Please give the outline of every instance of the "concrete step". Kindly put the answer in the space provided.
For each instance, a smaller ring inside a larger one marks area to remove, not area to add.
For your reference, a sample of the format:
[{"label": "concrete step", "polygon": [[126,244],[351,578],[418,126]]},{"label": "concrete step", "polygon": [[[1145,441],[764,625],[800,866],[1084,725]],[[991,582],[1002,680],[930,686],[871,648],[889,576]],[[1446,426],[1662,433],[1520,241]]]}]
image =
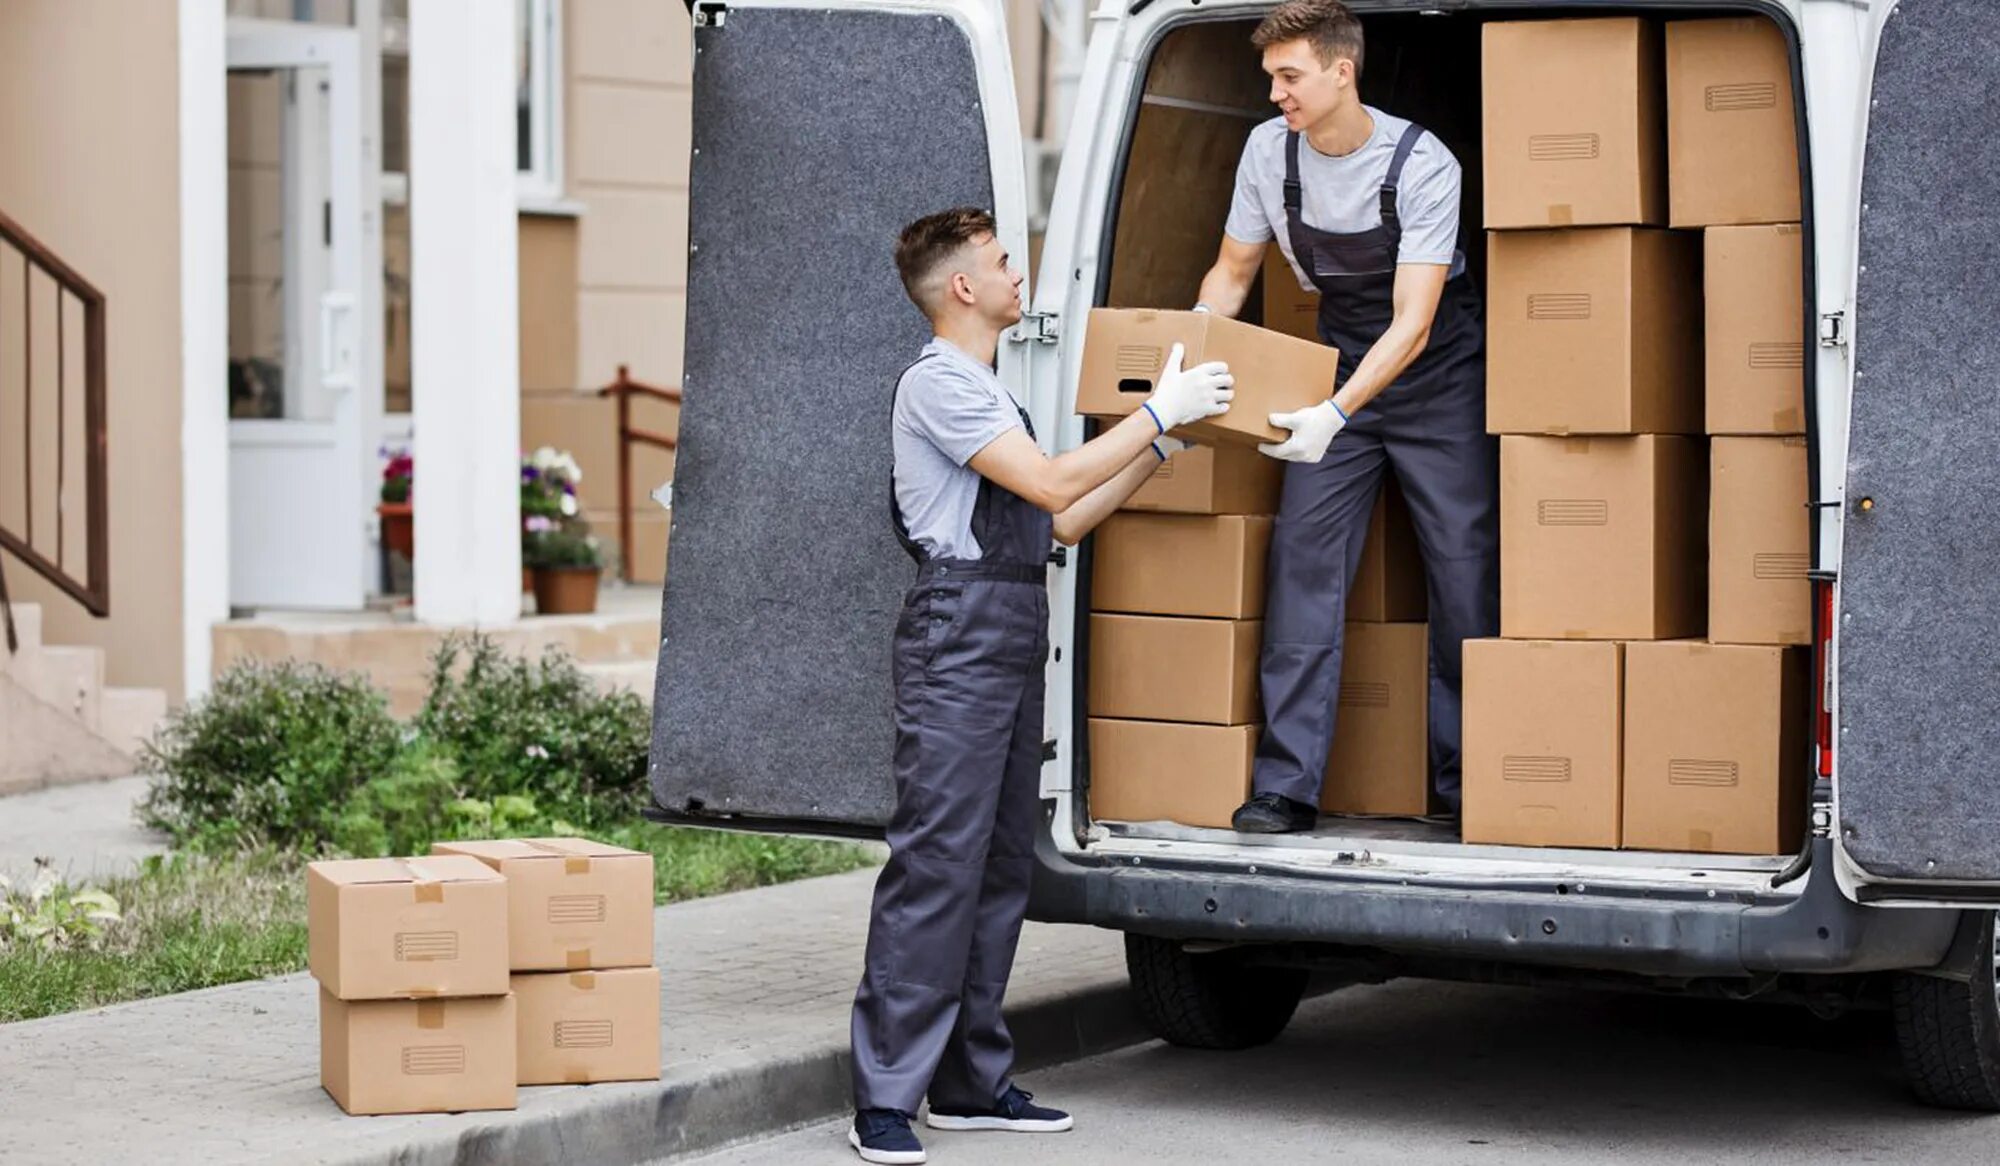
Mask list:
[{"label": "concrete step", "polygon": [[133,759],[109,745],[68,710],[54,706],[8,676],[0,676],[0,796],[52,786],[127,776],[135,771]]},{"label": "concrete step", "polygon": [[102,693],[99,735],[115,748],[128,755],[136,757],[141,744],[157,730],[166,717],[169,708],[165,691],[150,688],[106,687]]},{"label": "concrete step", "polygon": [[104,654],[102,649],[88,646],[44,645],[41,651],[37,692],[44,702],[74,717],[90,731],[97,732],[101,724],[102,693],[104,688]]},{"label": "concrete step", "polygon": [[592,679],[600,691],[609,692],[622,689],[632,691],[650,706],[652,701],[656,675],[656,663],[653,659],[602,663],[587,663],[580,665],[580,670]]},{"label": "concrete step", "polygon": [[12,607],[18,645],[17,649],[11,656],[5,651],[4,628],[0,628],[0,674],[12,677],[19,683],[33,691],[37,689],[42,646],[42,609],[38,603],[14,603]]}]

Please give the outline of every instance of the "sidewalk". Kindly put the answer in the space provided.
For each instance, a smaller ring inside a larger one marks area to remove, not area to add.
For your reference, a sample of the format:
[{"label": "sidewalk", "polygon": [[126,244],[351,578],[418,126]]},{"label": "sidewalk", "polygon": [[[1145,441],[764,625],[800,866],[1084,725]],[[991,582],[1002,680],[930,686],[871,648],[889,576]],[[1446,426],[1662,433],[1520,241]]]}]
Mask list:
[{"label": "sidewalk", "polygon": [[[141,775],[111,780],[60,786],[0,798],[0,873],[16,879],[32,875],[36,857],[51,859],[57,872],[73,883],[96,882],[131,872],[143,857],[167,850],[167,839],[138,825],[132,810],[146,792],[149,777]],[[5,1161],[6,1147],[0,1145],[0,1161]]]},{"label": "sidewalk", "polygon": [[[858,978],[873,869],[669,906],[656,913],[656,958],[663,970],[664,1076],[658,1083],[522,1088],[516,1112],[362,1118],[346,1117],[318,1086],[316,985],[303,974],[0,1027],[0,1163],[45,1166],[67,1163],[393,1163],[400,1166],[566,1163],[627,1166],[773,1132],[836,1114],[848,1106],[848,1010]],[[1008,1005],[1024,1068],[1113,1048],[1141,1039],[1125,997],[1122,944],[1114,932],[1030,923],[1023,933]]]}]

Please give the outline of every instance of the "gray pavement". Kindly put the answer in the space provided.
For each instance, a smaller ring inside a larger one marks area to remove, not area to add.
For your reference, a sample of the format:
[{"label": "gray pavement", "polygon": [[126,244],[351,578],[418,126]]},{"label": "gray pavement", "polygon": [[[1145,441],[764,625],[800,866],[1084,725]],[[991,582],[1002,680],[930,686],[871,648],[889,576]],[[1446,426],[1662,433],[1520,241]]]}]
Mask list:
[{"label": "gray pavement", "polygon": [[167,839],[138,825],[132,810],[145,793],[149,778],[140,776],[56,787],[0,798],[0,873],[16,879],[32,873],[37,857],[48,858],[70,882],[94,882],[130,872],[146,855],[166,852]]},{"label": "gray pavement", "polygon": [[[1887,1017],[1876,1013],[1827,1022],[1781,1007],[1401,981],[1378,987],[1347,989],[1308,1003],[1278,1043],[1245,1053],[1200,1053],[1148,1043],[1024,1077],[1037,1100],[1074,1110],[1078,1129],[1061,1136],[921,1131],[934,1166],[995,1166],[1030,1162],[1263,1163],[1620,1164],[1990,1163],[2000,1158],[2000,1118],[1925,1110],[1902,1093]],[[691,1166],[732,1166],[857,1161],[844,1142],[844,1120],[689,1160]]]}]

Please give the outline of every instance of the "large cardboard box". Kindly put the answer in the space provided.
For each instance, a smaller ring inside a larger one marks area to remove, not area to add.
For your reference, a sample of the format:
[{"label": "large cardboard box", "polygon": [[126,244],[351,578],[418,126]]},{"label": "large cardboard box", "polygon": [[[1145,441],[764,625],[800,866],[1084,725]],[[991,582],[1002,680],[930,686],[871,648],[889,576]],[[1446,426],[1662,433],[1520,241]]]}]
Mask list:
[{"label": "large cardboard box", "polygon": [[1199,619],[1097,613],[1090,617],[1088,708],[1090,716],[1230,725],[1260,721],[1258,668],[1262,630],[1262,621]]},{"label": "large cardboard box", "polygon": [[1810,700],[1804,651],[1793,648],[1672,642],[1628,644],[1623,833],[1627,848],[1708,853],[1779,854],[1793,852],[1800,844],[1809,786],[1806,733]]},{"label": "large cardboard box", "polygon": [[1672,225],[1678,228],[1801,221],[1797,131],[1789,49],[1777,25],[1761,16],[1669,22],[1666,31],[1669,160]]},{"label": "large cardboard box", "polygon": [[1623,647],[1620,643],[1484,639],[1464,643],[1462,836],[1465,842],[1511,845],[1616,848],[1621,844]]},{"label": "large cardboard box", "polygon": [[1318,319],[1321,297],[1319,292],[1302,287],[1297,274],[1277,243],[1268,244],[1263,271],[1262,299],[1263,327],[1319,344]]},{"label": "large cardboard box", "polygon": [[404,859],[366,859],[317,862],[307,866],[309,968],[331,994],[344,1000],[454,996],[500,995],[508,991],[508,888],[502,876],[476,860],[457,856]]},{"label": "large cardboard box", "polygon": [[1253,761],[1260,725],[1214,726],[1092,718],[1088,722],[1090,757],[1089,813],[1093,820],[1130,821],[1170,821],[1191,826],[1228,829],[1233,812],[1250,797]]},{"label": "large cardboard box", "polygon": [[1427,578],[1406,502],[1393,474],[1386,474],[1367,531],[1363,554],[1347,602],[1345,617],[1349,622],[1420,623],[1427,618]]},{"label": "large cardboard box", "polygon": [[1512,228],[1663,224],[1666,217],[1666,163],[1662,131],[1663,84],[1659,34],[1656,25],[1636,16],[1542,21],[1495,21],[1483,28],[1484,207],[1487,228]]},{"label": "large cardboard box", "polygon": [[1265,574],[1272,519],[1264,516],[1200,516],[1119,512],[1100,525],[1095,534],[1091,602],[1092,611],[1237,619],[1261,619],[1265,600]]},{"label": "large cardboard box", "polygon": [[1269,424],[1270,413],[1296,411],[1332,397],[1340,355],[1335,349],[1208,312],[1097,308],[1090,312],[1075,410],[1082,415],[1122,417],[1136,411],[1151,393],[1173,343],[1183,343],[1185,367],[1218,360],[1227,363],[1234,378],[1234,398],[1228,413],[1175,429],[1175,435],[1199,442],[1245,445],[1284,441],[1290,434]]},{"label": "large cardboard box", "polygon": [[1711,434],[1804,434],[1802,234],[1798,224],[1708,228],[1704,233],[1706,385],[1706,430]]},{"label": "large cardboard box", "polygon": [[1501,522],[1502,634],[1509,639],[1662,639],[1703,635],[1706,584],[1705,530],[1707,482],[1705,447],[1701,440],[1669,436],[1578,438],[1511,436],[1501,439]]},{"label": "large cardboard box", "polygon": [[1702,310],[1699,298],[1700,237],[1657,230],[1601,228],[1563,231],[1495,232],[1489,236],[1487,427],[1493,433],[1612,434],[1702,432]]},{"label": "large cardboard box", "polygon": [[1426,625],[1421,623],[1375,624],[1348,622],[1346,628],[1332,745],[1324,775],[1320,805],[1323,812],[1354,815],[1423,816],[1435,808],[1428,763],[1429,648]]},{"label": "large cardboard box", "polygon": [[650,966],[653,961],[653,858],[647,854],[578,837],[434,843],[434,854],[463,856],[483,863],[506,877],[508,893],[508,947],[511,970],[524,971]]},{"label": "large cardboard box", "polygon": [[1248,446],[1192,446],[1161,462],[1151,477],[1123,504],[1125,509],[1157,512],[1199,514],[1274,514],[1278,507],[1285,463],[1271,458]]},{"label": "large cardboard box", "polygon": [[574,1084],[614,1081],[658,1080],[661,1072],[661,976],[657,967],[517,974],[512,979],[517,1011],[517,1077],[521,1085]]},{"label": "large cardboard box", "polygon": [[1810,540],[1806,445],[1804,437],[1720,437],[1712,440],[1708,639],[1718,643],[1810,645],[1811,641]]},{"label": "large cardboard box", "polygon": [[516,1106],[516,1000],[511,994],[461,999],[343,1001],[322,987],[319,996],[322,1086],[349,1115],[369,1115],[511,1109]]}]

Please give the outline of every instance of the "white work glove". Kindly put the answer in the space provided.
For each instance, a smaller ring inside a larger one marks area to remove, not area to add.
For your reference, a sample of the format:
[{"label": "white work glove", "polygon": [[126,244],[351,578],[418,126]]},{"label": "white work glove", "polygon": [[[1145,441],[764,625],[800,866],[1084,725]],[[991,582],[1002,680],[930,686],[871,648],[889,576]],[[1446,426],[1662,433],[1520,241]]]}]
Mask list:
[{"label": "white work glove", "polygon": [[1155,390],[1142,406],[1156,424],[1161,435],[1178,426],[1225,413],[1233,396],[1233,378],[1223,362],[1208,362],[1183,372],[1184,345],[1175,343],[1157,380]]},{"label": "white work glove", "polygon": [[1348,418],[1332,400],[1328,399],[1305,409],[1289,413],[1274,413],[1269,416],[1270,425],[1291,431],[1291,437],[1280,444],[1259,444],[1258,448],[1261,453],[1280,460],[1305,463],[1317,463],[1322,458],[1333,439],[1348,424]]},{"label": "white work glove", "polygon": [[1152,444],[1152,448],[1161,462],[1166,461],[1174,454],[1192,447],[1192,443],[1166,435],[1160,435]]}]

